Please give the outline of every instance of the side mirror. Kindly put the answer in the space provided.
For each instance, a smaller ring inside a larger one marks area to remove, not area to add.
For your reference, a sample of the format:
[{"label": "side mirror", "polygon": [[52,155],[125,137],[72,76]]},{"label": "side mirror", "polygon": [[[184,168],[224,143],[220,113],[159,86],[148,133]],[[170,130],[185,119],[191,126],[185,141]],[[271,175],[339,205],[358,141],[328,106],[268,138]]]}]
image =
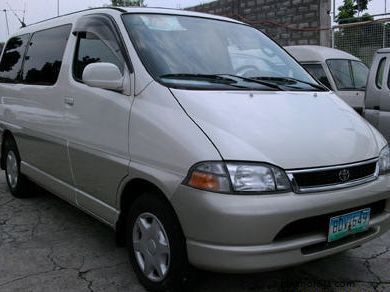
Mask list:
[{"label": "side mirror", "polygon": [[119,68],[115,65],[111,63],[105,63],[93,63],[86,66],[83,72],[82,76],[82,80],[86,85],[99,88],[117,91],[123,90],[123,86],[124,78]]}]

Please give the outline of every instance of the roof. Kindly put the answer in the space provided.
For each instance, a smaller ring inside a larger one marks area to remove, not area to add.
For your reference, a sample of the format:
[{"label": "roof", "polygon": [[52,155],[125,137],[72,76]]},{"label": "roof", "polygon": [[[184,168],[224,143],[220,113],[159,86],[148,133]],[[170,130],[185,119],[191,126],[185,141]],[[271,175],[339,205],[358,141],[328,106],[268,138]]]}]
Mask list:
[{"label": "roof", "polygon": [[377,53],[390,53],[390,48],[383,48],[378,50],[377,49]]},{"label": "roof", "polygon": [[211,14],[195,12],[184,10],[180,10],[164,8],[131,7],[103,7],[99,8],[94,8],[80,11],[48,19],[43,21],[28,25],[22,28],[13,35],[19,35],[36,31],[52,27],[66,24],[74,21],[81,16],[96,13],[102,13],[112,15],[120,15],[124,13],[143,13],[162,14],[179,15],[188,16],[192,16],[222,20],[239,23],[241,22],[230,18],[213,15]]},{"label": "roof", "polygon": [[300,46],[287,46],[284,48],[300,62],[323,62],[329,59],[348,59],[352,60],[361,61],[360,59],[350,54],[340,50],[332,48],[322,46],[308,45],[304,45]]},{"label": "roof", "polygon": [[241,23],[240,21],[230,18],[207,13],[197,12],[186,10],[180,10],[168,8],[158,8],[138,7],[121,7],[121,10],[122,9],[129,13],[146,13],[167,14],[177,15],[192,16],[196,16],[200,17],[216,19],[228,21],[232,22]]}]

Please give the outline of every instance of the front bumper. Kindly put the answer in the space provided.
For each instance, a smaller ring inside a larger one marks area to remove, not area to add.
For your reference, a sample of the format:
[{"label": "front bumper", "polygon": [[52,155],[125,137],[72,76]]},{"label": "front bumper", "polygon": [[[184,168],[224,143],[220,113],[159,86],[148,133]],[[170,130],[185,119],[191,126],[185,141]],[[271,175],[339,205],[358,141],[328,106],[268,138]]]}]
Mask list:
[{"label": "front bumper", "polygon": [[[171,200],[177,214],[187,240],[187,248],[189,260],[195,266],[209,270],[229,272],[250,272],[280,268],[320,258],[359,245],[380,235],[390,228],[390,175],[379,177],[376,181],[353,187],[335,191],[303,194],[288,193],[273,195],[263,195],[251,196],[218,194],[197,190],[181,185]],[[384,200],[384,207],[382,211],[371,218],[369,231],[342,240],[331,246],[326,245],[327,237],[326,230],[319,228],[313,232],[302,234],[297,231],[297,235],[281,239],[277,236],[281,230],[291,223],[302,219],[359,207]]]}]

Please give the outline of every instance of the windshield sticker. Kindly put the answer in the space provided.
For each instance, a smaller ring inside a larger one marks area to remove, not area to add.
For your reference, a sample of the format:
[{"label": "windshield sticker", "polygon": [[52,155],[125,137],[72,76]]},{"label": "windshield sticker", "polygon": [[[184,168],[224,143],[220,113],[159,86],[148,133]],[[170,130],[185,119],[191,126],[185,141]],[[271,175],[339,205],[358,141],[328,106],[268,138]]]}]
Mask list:
[{"label": "windshield sticker", "polygon": [[141,16],[141,18],[144,23],[148,28],[152,30],[169,31],[184,31],[186,30],[180,23],[176,17],[169,16],[169,17],[158,15],[154,15],[156,16]]}]

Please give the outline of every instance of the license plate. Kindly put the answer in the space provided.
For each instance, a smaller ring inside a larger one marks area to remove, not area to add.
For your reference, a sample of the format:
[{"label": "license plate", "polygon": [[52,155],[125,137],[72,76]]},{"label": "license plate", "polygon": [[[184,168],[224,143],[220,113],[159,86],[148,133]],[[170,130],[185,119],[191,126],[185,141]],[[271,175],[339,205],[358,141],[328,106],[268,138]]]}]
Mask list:
[{"label": "license plate", "polygon": [[364,209],[341,215],[330,218],[328,238],[328,243],[342,238],[346,236],[364,231],[368,229],[370,217],[370,208]]}]

